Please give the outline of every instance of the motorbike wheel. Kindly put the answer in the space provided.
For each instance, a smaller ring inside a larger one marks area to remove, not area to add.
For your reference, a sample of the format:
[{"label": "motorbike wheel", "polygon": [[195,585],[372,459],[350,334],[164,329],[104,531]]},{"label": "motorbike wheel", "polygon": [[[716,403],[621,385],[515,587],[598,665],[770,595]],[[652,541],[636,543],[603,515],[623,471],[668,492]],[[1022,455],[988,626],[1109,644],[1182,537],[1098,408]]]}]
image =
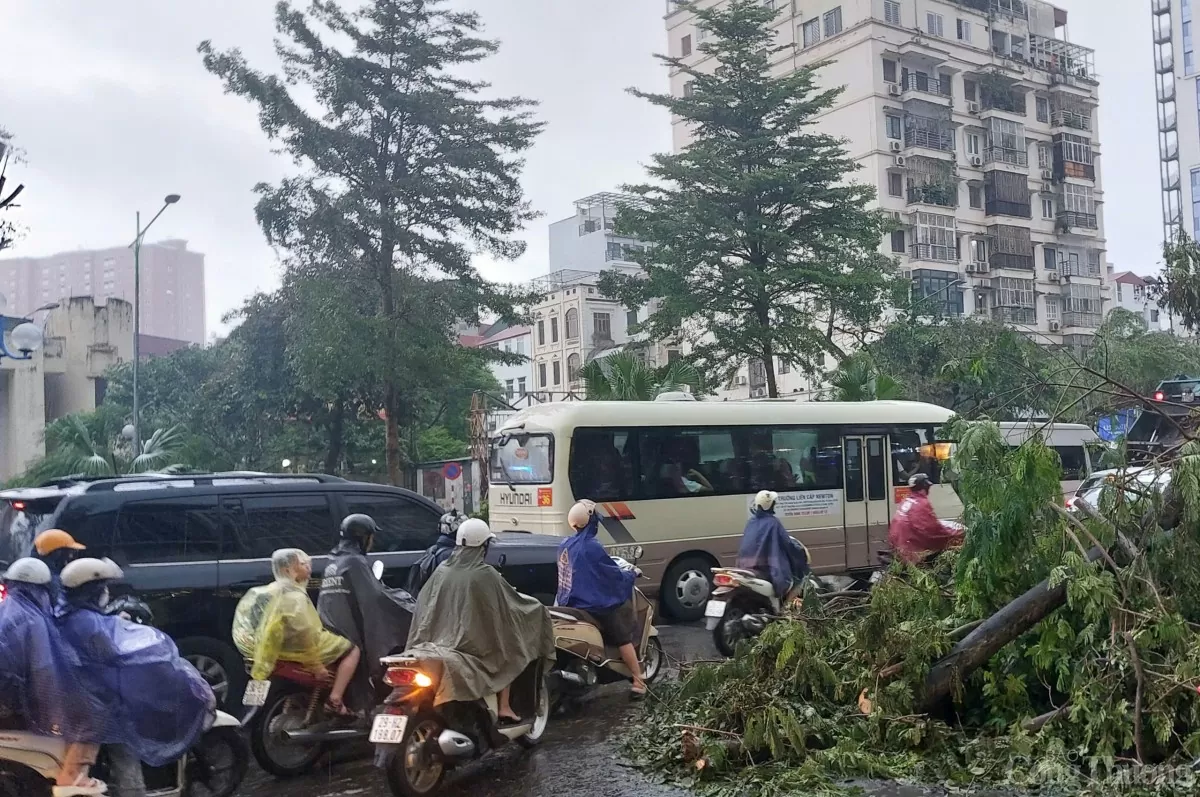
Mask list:
[{"label": "motorbike wheel", "polygon": [[308,773],[326,750],[323,744],[302,745],[288,743],[282,734],[289,730],[299,730],[303,725],[310,692],[300,686],[285,682],[277,682],[272,684],[266,700],[252,719],[248,728],[252,753],[259,766],[271,775],[282,778],[296,777]]},{"label": "motorbike wheel", "polygon": [[714,644],[720,654],[728,658],[735,656],[737,643],[747,637],[741,629],[741,621],[745,613],[739,608],[729,604],[724,615],[712,632]]},{"label": "motorbike wheel", "polygon": [[36,773],[23,767],[0,764],[0,797],[52,797],[52,782],[41,777]]},{"label": "motorbike wheel", "polygon": [[528,733],[517,738],[517,742],[527,749],[535,747],[541,742],[548,724],[551,708],[551,703],[548,685],[544,677],[539,683],[534,721],[534,725]]},{"label": "motorbike wheel", "polygon": [[445,777],[446,767],[437,750],[437,739],[444,728],[442,723],[434,713],[422,711],[412,715],[400,749],[392,758],[386,774],[390,792],[397,797],[423,797],[436,791]]},{"label": "motorbike wheel", "polygon": [[645,654],[641,663],[642,667],[643,678],[646,683],[650,683],[656,680],[662,671],[665,655],[659,637],[649,637]]},{"label": "motorbike wheel", "polygon": [[235,793],[246,775],[250,749],[237,728],[223,727],[209,730],[189,753],[189,758],[186,769],[187,783],[184,797],[229,797]]}]

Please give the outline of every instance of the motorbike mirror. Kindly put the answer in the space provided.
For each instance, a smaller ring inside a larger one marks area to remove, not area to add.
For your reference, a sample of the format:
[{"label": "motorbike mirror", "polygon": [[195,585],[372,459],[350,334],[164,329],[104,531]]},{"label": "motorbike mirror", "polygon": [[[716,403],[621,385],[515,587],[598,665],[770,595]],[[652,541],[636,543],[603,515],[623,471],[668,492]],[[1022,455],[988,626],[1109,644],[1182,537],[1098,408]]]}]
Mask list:
[{"label": "motorbike mirror", "polygon": [[382,561],[376,558],[372,565],[372,572],[375,578],[381,582],[384,571],[384,565]]},{"label": "motorbike mirror", "polygon": [[506,563],[507,558],[506,554],[500,554],[498,561],[498,567],[504,567]]}]

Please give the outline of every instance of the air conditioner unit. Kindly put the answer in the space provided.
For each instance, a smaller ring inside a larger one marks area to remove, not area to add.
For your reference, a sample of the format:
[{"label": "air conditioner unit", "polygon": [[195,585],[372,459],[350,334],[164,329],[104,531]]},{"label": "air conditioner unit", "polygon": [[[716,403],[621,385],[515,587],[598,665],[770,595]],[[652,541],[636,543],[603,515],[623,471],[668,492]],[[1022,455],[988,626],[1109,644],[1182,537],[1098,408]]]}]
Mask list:
[{"label": "air conditioner unit", "polygon": [[1053,179],[1053,171],[1049,169],[1043,169],[1041,172],[1042,179],[1048,181]]},{"label": "air conditioner unit", "polygon": [[974,167],[981,167],[983,164],[983,160],[981,156],[977,155],[971,155],[970,158],[970,165]]},{"label": "air conditioner unit", "polygon": [[975,263],[968,263],[966,266],[966,273],[971,274],[979,273],[979,264]]},{"label": "air conditioner unit", "polygon": [[980,106],[978,102],[973,102],[967,101],[967,110],[969,114],[975,115],[979,115],[981,111]]},{"label": "air conditioner unit", "polygon": [[767,396],[767,389],[761,387],[759,388],[755,388],[751,390],[750,394],[752,398],[761,398]]},{"label": "air conditioner unit", "polygon": [[902,155],[897,155],[895,158],[895,165],[900,168],[906,167],[907,163],[906,158]]},{"label": "air conditioner unit", "polygon": [[891,152],[897,153],[901,152],[903,148],[902,142],[896,140],[892,140],[889,144]]},{"label": "air conditioner unit", "polygon": [[1061,327],[1059,322],[1055,321],[1051,321],[1049,324],[1049,331],[1054,332],[1058,332]]},{"label": "air conditioner unit", "polygon": [[1041,185],[1041,193],[1048,194],[1054,194],[1054,186],[1052,182],[1048,181],[1044,181]]},{"label": "air conditioner unit", "polygon": [[899,84],[895,83],[888,83],[888,91],[889,95],[894,96],[900,96],[902,93],[902,88]]},{"label": "air conditioner unit", "polygon": [[1056,283],[1061,281],[1061,275],[1056,271],[1048,272],[1047,277],[1050,282]]}]

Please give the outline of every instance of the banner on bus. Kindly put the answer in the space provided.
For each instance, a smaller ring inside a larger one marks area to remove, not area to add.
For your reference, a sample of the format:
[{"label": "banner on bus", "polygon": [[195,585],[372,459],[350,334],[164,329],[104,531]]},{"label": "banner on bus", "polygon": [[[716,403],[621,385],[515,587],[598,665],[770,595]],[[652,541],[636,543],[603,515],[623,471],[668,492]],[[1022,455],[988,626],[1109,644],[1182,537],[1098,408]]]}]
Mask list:
[{"label": "banner on bus", "polygon": [[[806,491],[802,492],[779,492],[775,510],[776,517],[815,517],[839,514],[841,505],[840,494],[836,491]],[[748,509],[753,509],[753,495],[748,498]]]}]

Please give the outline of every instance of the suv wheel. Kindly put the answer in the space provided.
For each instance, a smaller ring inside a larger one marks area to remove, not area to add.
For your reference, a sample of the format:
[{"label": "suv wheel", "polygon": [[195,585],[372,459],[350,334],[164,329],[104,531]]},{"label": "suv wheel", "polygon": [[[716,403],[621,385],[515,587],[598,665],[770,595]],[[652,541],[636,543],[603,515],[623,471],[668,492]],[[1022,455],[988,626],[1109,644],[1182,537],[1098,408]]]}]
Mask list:
[{"label": "suv wheel", "polygon": [[214,639],[202,637],[192,637],[180,640],[178,646],[182,657],[196,668],[212,688],[220,706],[224,706],[227,710],[238,711],[246,681],[245,665],[239,653],[231,645]]}]

